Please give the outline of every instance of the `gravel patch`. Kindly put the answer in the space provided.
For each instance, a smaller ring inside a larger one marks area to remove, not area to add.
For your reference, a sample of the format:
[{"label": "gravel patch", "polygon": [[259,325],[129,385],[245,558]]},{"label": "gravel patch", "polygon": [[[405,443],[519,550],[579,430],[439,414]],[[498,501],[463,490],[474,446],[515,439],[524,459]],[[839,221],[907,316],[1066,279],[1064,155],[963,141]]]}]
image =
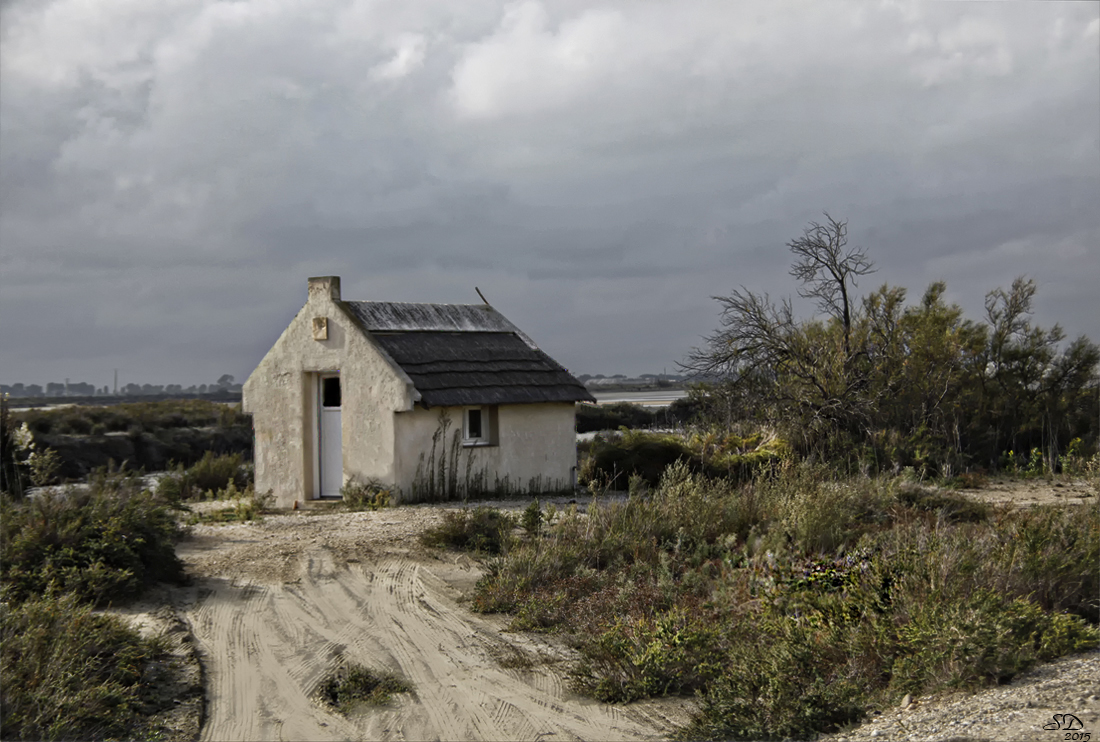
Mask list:
[{"label": "gravel patch", "polygon": [[[897,707],[885,710],[857,728],[820,738],[834,742],[873,740],[877,742],[924,741],[928,742],[1041,741],[1086,740],[1082,733],[1100,736],[1100,650],[1061,659],[1022,674],[1009,684],[976,693],[901,698]],[[1071,714],[1080,720],[1080,725],[1067,718],[1065,714]]]}]

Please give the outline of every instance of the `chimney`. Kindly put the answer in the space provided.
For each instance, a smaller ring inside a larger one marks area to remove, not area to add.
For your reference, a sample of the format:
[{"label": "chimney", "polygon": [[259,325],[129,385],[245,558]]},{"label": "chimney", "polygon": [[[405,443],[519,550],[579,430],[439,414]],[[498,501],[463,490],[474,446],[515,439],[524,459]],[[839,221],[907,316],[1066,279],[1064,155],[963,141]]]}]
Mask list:
[{"label": "chimney", "polygon": [[326,297],[334,301],[339,301],[341,297],[340,292],[340,276],[322,276],[308,278],[308,297],[311,302],[316,298]]}]

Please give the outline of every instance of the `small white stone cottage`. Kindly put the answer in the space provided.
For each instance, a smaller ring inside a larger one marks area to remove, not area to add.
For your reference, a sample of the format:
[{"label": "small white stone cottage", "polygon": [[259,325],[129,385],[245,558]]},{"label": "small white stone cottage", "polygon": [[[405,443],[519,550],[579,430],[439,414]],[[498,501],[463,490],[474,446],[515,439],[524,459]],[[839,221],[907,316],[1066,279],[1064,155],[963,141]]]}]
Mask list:
[{"label": "small white stone cottage", "polygon": [[520,494],[568,489],[574,484],[576,459],[574,406],[577,401],[594,401],[585,387],[491,306],[341,301],[339,276],[325,276],[308,280],[308,301],[243,385],[243,408],[253,418],[256,491],[274,493],[277,506],[288,507],[301,500],[340,496],[342,487],[352,479],[393,487],[397,501],[440,499],[490,491]]}]

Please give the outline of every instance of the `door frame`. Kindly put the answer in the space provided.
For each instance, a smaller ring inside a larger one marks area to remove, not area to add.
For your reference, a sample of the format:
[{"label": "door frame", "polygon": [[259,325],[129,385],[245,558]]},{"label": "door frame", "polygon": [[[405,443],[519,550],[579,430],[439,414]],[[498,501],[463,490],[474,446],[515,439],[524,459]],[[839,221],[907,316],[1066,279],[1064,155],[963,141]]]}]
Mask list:
[{"label": "door frame", "polygon": [[[327,378],[342,378],[339,369],[312,372],[311,408],[312,424],[312,441],[313,499],[321,499],[325,497],[322,487],[323,451],[323,436],[322,432],[323,420],[322,406],[323,380]],[[341,379],[341,404],[339,408],[341,417],[341,430],[342,432],[343,384]],[[341,434],[340,448],[342,459],[343,449]]]}]

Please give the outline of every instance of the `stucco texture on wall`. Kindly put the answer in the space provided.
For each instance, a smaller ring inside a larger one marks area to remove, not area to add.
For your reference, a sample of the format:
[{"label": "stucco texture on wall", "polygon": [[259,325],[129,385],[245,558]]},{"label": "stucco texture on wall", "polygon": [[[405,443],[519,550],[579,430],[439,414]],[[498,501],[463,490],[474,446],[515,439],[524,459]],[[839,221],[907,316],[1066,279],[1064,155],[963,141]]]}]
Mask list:
[{"label": "stucco texture on wall", "polygon": [[489,494],[531,494],[572,489],[576,454],[573,403],[502,405],[496,411],[492,446],[463,446],[463,407],[451,407],[426,410],[419,407],[395,415],[396,484],[403,502],[426,501]]},{"label": "stucco texture on wall", "polygon": [[[412,408],[411,386],[344,312],[328,286],[316,290],[312,284],[308,301],[245,383],[243,391],[244,410],[253,416],[256,488],[258,492],[272,491],[277,507],[291,507],[295,501],[316,498],[316,474],[317,380],[320,374],[338,372],[344,390],[341,408],[343,477],[392,482],[395,478],[393,411]],[[314,340],[313,318],[327,316],[327,340]]]}]

